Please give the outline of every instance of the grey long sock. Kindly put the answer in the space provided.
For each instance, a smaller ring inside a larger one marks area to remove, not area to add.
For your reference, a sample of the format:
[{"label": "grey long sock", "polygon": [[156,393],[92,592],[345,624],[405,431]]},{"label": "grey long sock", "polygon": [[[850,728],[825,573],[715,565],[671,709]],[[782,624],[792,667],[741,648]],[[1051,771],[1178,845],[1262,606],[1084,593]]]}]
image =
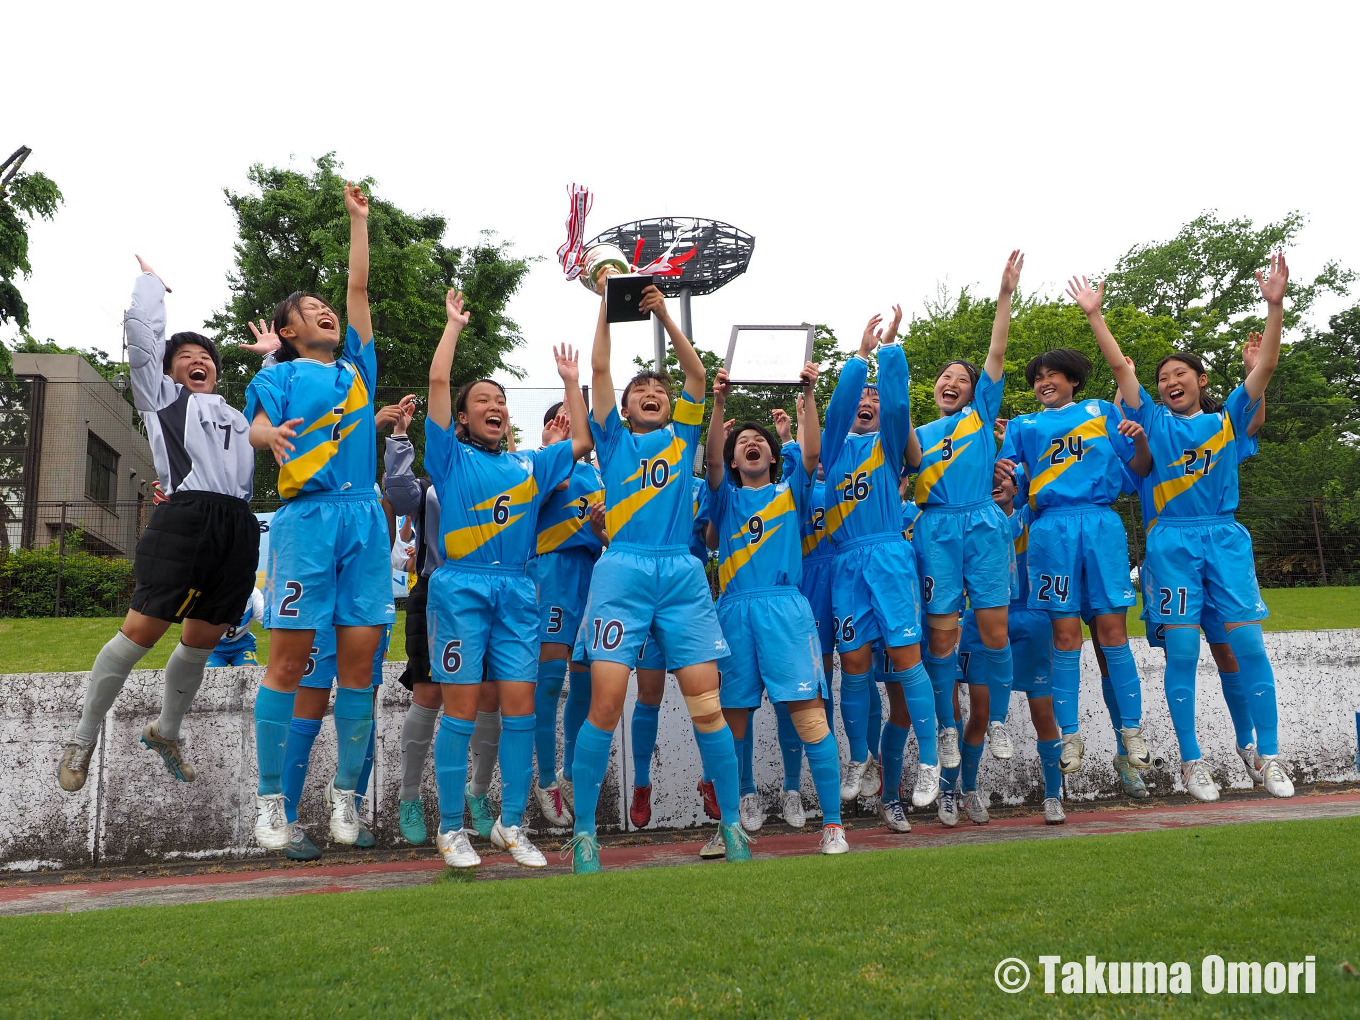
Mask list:
[{"label": "grey long sock", "polygon": [[75,739],[84,744],[92,744],[96,741],[101,723],[112,706],[134,666],[150,649],[134,642],[119,631],[106,644],[98,654],[91,669],[82,714],[75,733]]},{"label": "grey long sock", "polygon": [[404,719],[401,733],[402,777],[399,799],[404,802],[419,799],[425,767],[439,716],[439,708],[427,708],[412,701]]},{"label": "grey long sock", "polygon": [[213,650],[193,647],[179,643],[170,657],[165,668],[163,701],[158,723],[158,731],[163,738],[175,740],[180,738],[182,721],[202,684],[206,662]]},{"label": "grey long sock", "polygon": [[499,713],[478,711],[474,729],[470,742],[470,749],[472,753],[472,776],[470,784],[473,795],[483,795],[488,792],[497,760],[501,726],[501,719]]}]

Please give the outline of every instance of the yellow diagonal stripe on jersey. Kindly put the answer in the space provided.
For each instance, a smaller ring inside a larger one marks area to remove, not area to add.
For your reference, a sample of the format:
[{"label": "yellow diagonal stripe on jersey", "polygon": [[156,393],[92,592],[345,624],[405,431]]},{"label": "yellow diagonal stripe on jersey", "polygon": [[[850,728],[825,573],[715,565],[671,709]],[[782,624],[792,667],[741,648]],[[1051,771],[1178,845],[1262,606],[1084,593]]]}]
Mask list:
[{"label": "yellow diagonal stripe on jersey", "polygon": [[506,492],[492,497],[470,508],[471,511],[479,511],[493,508],[498,499],[508,495],[512,506],[531,501],[537,494],[537,480],[531,475],[523,481]]},{"label": "yellow diagonal stripe on jersey", "polygon": [[[537,538],[537,554],[542,555],[556,550],[565,542],[584,528],[589,526],[589,517],[588,512],[586,518],[570,517],[540,532]],[[604,500],[603,489],[582,496],[587,502],[588,507]]]},{"label": "yellow diagonal stripe on jersey", "polygon": [[[1159,514],[1170,500],[1191,488],[1206,475],[1207,471],[1202,473],[1186,474],[1167,480],[1155,486],[1153,494],[1155,508]],[[1209,472],[1217,465],[1218,457],[1228,442],[1235,438],[1230,416],[1224,413],[1222,426],[1218,433],[1201,444],[1196,449],[1196,454],[1202,454],[1206,450],[1212,451]],[[1175,461],[1168,468],[1183,467],[1186,463],[1185,454]]]},{"label": "yellow diagonal stripe on jersey", "polygon": [[523,513],[512,515],[503,525],[498,525],[493,522],[483,522],[465,527],[449,533],[445,537],[446,556],[451,559],[461,559],[495,537],[503,530],[510,527],[526,515]]},{"label": "yellow diagonal stripe on jersey", "polygon": [[[341,418],[361,409],[369,403],[370,397],[361,377],[355,372],[344,402]],[[337,417],[332,410],[324,414],[316,421],[307,426],[299,435],[304,435],[319,428],[334,426]]]},{"label": "yellow diagonal stripe on jersey", "polygon": [[[948,468],[957,461],[959,455],[971,445],[971,440],[961,446],[954,446],[950,460],[940,460],[921,471],[918,475],[915,489],[915,501],[922,506],[927,502],[931,490]],[[978,433],[982,427],[980,415],[974,410],[969,416],[958,423],[949,439],[956,445],[960,439]],[[945,439],[941,441],[923,453],[923,457],[943,450]]]},{"label": "yellow diagonal stripe on jersey", "polygon": [[[1030,490],[1030,508],[1036,507],[1036,497],[1039,491],[1054,481],[1078,461],[1076,457],[1069,454],[1064,460],[1056,464],[1052,464],[1041,472],[1032,480]],[[1107,436],[1106,417],[1102,416],[1090,419],[1066,433],[1063,439],[1065,447],[1067,441],[1078,436],[1085,440]]]},{"label": "yellow diagonal stripe on jersey", "polygon": [[341,431],[339,441],[327,440],[302,455],[291,458],[281,467],[279,477],[279,493],[282,498],[289,499],[297,495],[308,481],[338,452],[339,443],[360,424],[357,420]]},{"label": "yellow diagonal stripe on jersey", "polygon": [[1029,529],[1026,525],[1014,540],[1014,552],[1017,557],[1027,553],[1029,542]]},{"label": "yellow diagonal stripe on jersey", "polygon": [[765,532],[761,542],[757,544],[749,544],[733,554],[721,563],[719,570],[719,579],[720,589],[724,590],[738,570],[749,561],[769,537],[773,536],[784,525],[780,523],[775,525]]},{"label": "yellow diagonal stripe on jersey", "polygon": [[[825,535],[830,536],[844,523],[844,519],[858,506],[860,501],[856,500],[846,501],[843,497],[843,491],[828,479],[827,483],[832,486],[831,491],[835,492],[838,498],[834,506],[827,506],[825,517]],[[876,439],[868,457],[851,471],[851,485],[855,475],[865,471],[870,474],[884,463],[884,455],[880,439]]]},{"label": "yellow diagonal stripe on jersey", "polygon": [[[606,512],[606,530],[611,540],[638,510],[663,490],[658,488],[646,487],[634,492],[615,506],[608,508]],[[673,438],[668,447],[656,456],[648,459],[648,468],[655,460],[664,459],[673,469],[679,464],[684,445],[679,438]],[[643,473],[641,468],[626,481],[638,478]],[[678,483],[673,471],[667,485]],[[686,485],[690,484],[687,476],[677,480]]]},{"label": "yellow diagonal stripe on jersey", "polygon": [[802,542],[802,554],[805,558],[812,553],[825,539],[825,530],[803,537]]}]

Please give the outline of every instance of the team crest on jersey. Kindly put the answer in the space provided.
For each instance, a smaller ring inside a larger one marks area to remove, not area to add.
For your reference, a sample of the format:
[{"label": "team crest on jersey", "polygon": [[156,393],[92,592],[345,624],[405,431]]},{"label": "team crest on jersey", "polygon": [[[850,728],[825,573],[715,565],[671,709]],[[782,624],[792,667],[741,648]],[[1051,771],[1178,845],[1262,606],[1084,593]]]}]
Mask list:
[{"label": "team crest on jersey", "polygon": [[1085,405],[1085,409],[1088,414],[1093,417],[1098,417],[1102,413],[1099,404],[1094,401],[1090,401]]}]

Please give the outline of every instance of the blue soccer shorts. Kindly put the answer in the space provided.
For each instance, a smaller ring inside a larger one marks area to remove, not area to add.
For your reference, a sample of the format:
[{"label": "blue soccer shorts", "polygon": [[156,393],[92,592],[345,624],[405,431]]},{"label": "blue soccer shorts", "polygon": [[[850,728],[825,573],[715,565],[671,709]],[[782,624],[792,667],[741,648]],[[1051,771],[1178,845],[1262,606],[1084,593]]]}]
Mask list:
[{"label": "blue soccer shorts", "polygon": [[316,631],[335,626],[371,626],[395,622],[387,525],[380,502],[372,490],[300,496],[284,504],[275,515],[271,526],[268,577],[264,595],[273,628]]},{"label": "blue soccer shorts", "polygon": [[964,608],[965,594],[969,605],[975,608],[992,608],[1005,606],[1010,602],[1015,565],[1011,526],[1003,511],[989,498],[984,501],[958,506],[926,506],[916,523],[913,543],[919,555],[921,598],[926,614],[947,615],[958,613]]},{"label": "blue soccer shorts", "polygon": [[835,616],[832,605],[832,583],[835,559],[833,555],[827,554],[804,560],[802,564],[802,577],[798,588],[809,604],[824,654],[830,654],[836,643],[836,633]]},{"label": "blue soccer shorts", "polygon": [[447,560],[430,577],[426,612],[432,680],[439,683],[474,684],[482,682],[485,667],[487,680],[537,683],[539,648],[539,616],[536,587],[525,568]]},{"label": "blue soccer shorts", "polygon": [[[319,689],[329,689],[337,680],[337,660],[336,637],[334,628],[324,628],[316,632],[308,662],[300,682],[301,686]],[[383,627],[378,647],[375,653],[372,668],[371,683],[375,688],[383,682],[382,670],[390,642],[392,624]]]},{"label": "blue soccer shorts", "polygon": [[1253,549],[1249,533],[1229,515],[1207,518],[1159,518],[1147,537],[1147,551],[1143,568],[1145,603],[1150,624],[1202,624],[1206,606],[1212,607],[1219,623],[1259,622],[1269,615],[1260,593],[1255,572]]},{"label": "blue soccer shorts", "polygon": [[220,650],[215,649],[210,655],[206,663],[206,667],[258,666],[255,644],[251,644]]},{"label": "blue soccer shorts", "polygon": [[832,598],[837,645],[842,654],[881,639],[888,648],[919,644],[921,640],[921,612],[915,551],[898,532],[885,535],[868,536],[837,548],[833,575]]},{"label": "blue soccer shorts", "polygon": [[[1011,646],[1013,667],[1012,690],[1025,693],[1032,699],[1051,696],[1052,636],[1051,618],[1048,614],[1012,605],[1008,612],[1008,635]],[[962,677],[967,683],[970,664],[985,653],[974,613],[969,611],[962,615],[959,660]]]},{"label": "blue soccer shorts", "polygon": [[1085,607],[1095,614],[1117,613],[1135,604],[1136,599],[1130,576],[1126,535],[1121,518],[1107,507],[1082,507],[1071,509],[1047,509],[1030,527],[1028,566],[1030,589],[1027,607],[1056,616],[1081,616]]},{"label": "blue soccer shorts", "polygon": [[539,618],[539,638],[542,643],[558,643],[571,645],[575,640],[588,596],[595,559],[588,549],[578,547],[541,555],[530,561],[530,570],[536,581]]},{"label": "blue soccer shorts", "polygon": [[721,596],[717,606],[718,620],[732,650],[722,662],[721,707],[735,709],[759,707],[763,688],[772,702],[796,702],[827,696],[827,682],[821,658],[822,654],[810,605],[796,588],[791,586],[754,589]]}]

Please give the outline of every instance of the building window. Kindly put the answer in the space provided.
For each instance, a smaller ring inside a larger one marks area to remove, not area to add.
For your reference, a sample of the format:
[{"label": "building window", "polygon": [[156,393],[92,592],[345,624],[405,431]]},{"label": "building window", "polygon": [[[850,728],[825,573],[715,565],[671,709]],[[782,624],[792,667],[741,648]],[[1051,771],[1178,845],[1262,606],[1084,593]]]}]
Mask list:
[{"label": "building window", "polygon": [[117,491],[116,477],[118,456],[114,450],[91,432],[88,436],[87,445],[87,461],[86,496],[111,508],[116,499]]}]

